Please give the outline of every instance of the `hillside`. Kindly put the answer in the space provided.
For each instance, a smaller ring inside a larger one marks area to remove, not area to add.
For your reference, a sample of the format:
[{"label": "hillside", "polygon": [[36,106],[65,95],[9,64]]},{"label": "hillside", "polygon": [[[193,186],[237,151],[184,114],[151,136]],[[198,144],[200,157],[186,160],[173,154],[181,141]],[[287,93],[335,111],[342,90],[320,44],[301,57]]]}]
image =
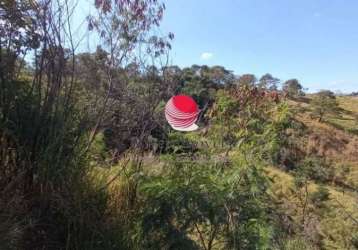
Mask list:
[{"label": "hillside", "polygon": [[[352,244],[352,240],[357,239],[358,221],[358,185],[358,137],[355,132],[358,127],[358,121],[356,118],[358,114],[358,99],[354,97],[339,97],[338,99],[341,112],[340,116],[329,116],[325,122],[318,122],[317,119],[311,119],[311,113],[312,109],[310,105],[311,96],[307,99],[303,101],[290,101],[292,108],[300,110],[296,115],[296,119],[303,123],[307,129],[306,141],[308,141],[305,149],[309,154],[321,157],[330,163],[324,165],[323,171],[330,172],[330,178],[325,179],[310,180],[308,184],[307,195],[311,195],[317,192],[318,185],[327,189],[329,195],[327,198],[324,209],[315,207],[315,204],[310,204],[313,214],[311,218],[311,227],[307,233],[311,237],[322,237],[322,249],[355,249],[356,245]],[[273,179],[272,191],[277,199],[282,205],[282,209],[297,221],[301,212],[297,209],[300,205],[297,195],[294,190],[294,176],[289,172],[285,172],[277,168],[271,167],[266,171]],[[322,171],[317,168],[316,171]]]},{"label": "hillside", "polygon": [[[340,184],[342,185],[357,190],[358,176],[357,177],[358,155],[358,138],[355,130],[358,128],[358,122],[357,118],[358,114],[358,99],[355,97],[338,97],[338,102],[341,109],[337,115],[328,115],[324,122],[319,122],[311,117],[311,112],[312,108],[308,105],[304,108],[304,112],[297,115],[297,119],[299,120],[308,127],[308,142],[306,150],[326,159],[329,160],[334,167],[338,171],[343,168],[348,172],[346,180]],[[334,183],[338,181],[339,175],[331,181]],[[295,103],[296,105],[300,105],[300,103]]]}]

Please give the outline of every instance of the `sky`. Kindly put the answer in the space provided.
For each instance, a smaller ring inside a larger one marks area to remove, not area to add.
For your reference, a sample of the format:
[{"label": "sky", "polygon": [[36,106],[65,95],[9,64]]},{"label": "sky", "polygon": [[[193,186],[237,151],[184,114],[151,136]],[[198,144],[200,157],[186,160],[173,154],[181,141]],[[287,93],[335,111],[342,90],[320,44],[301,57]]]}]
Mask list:
[{"label": "sky", "polygon": [[[347,93],[358,91],[358,0],[163,0],[166,5],[166,9],[161,27],[163,34],[170,32],[175,33],[175,38],[172,42],[171,64],[186,67],[194,64],[203,65],[221,65],[239,75],[247,73],[252,73],[259,77],[266,73],[270,73],[283,81],[296,77],[309,92],[325,89]],[[91,10],[94,0],[80,0],[80,7],[75,19],[82,20]],[[82,29],[86,24],[81,22]]]},{"label": "sky", "polygon": [[237,74],[252,73],[259,77],[265,73],[269,73],[283,80],[297,78],[310,93],[322,89],[339,90],[345,92],[358,91],[358,0],[210,0],[167,0],[165,16],[161,28],[163,32],[173,32],[176,39],[172,42],[171,63],[183,67],[195,64],[204,65],[221,65]]}]

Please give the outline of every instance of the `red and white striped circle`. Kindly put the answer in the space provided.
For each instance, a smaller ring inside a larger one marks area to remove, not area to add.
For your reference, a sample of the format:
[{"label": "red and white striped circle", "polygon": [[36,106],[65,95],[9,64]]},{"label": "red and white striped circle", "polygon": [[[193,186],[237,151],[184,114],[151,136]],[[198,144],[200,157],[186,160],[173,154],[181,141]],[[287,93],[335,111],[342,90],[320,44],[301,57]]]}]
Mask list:
[{"label": "red and white striped circle", "polygon": [[171,98],[167,103],[165,107],[165,115],[166,119],[173,129],[181,131],[192,131],[197,129],[199,127],[194,123],[197,121],[200,111],[195,101],[191,97],[183,95],[179,95]]}]

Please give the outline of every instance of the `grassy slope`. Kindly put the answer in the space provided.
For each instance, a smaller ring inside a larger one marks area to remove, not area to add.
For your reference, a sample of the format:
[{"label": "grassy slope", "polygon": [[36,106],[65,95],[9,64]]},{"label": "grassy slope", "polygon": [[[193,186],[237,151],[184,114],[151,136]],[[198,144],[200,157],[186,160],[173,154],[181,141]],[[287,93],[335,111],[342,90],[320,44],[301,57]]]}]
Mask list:
[{"label": "grassy slope", "polygon": [[338,99],[339,105],[342,110],[340,115],[333,116],[333,115],[328,116],[325,123],[320,123],[315,120],[310,119],[306,119],[305,123],[323,141],[327,142],[322,151],[323,156],[332,161],[338,167],[347,166],[349,169],[349,174],[347,180],[348,184],[358,190],[358,134],[354,131],[358,131],[358,97],[339,97]]},{"label": "grassy slope", "polygon": [[[328,209],[320,211],[315,211],[316,215],[318,213],[320,223],[316,229],[315,229],[323,239],[324,249],[352,249],[351,241],[355,231],[358,229],[352,218],[358,218],[358,207],[356,194],[352,192],[342,192],[331,186],[326,186],[328,189],[330,194],[329,199],[325,204]],[[274,167],[266,168],[268,175],[273,179],[272,192],[273,194],[280,203],[284,204],[285,213],[291,216],[298,224],[301,217],[299,209],[299,202],[294,193],[293,180],[293,176]],[[310,182],[308,188],[308,193],[311,194],[317,190],[318,185],[314,182]]]},{"label": "grassy slope", "polygon": [[342,117],[336,118],[338,117],[331,117],[331,122],[335,124],[337,124],[343,127],[344,129],[358,132],[358,97],[339,97],[338,99],[340,107],[342,108]]},{"label": "grassy slope", "polygon": [[[294,107],[298,107],[303,111],[297,115],[297,119],[304,123],[308,129],[308,145],[307,149],[316,154],[322,156],[331,161],[337,174],[344,165],[350,169],[343,186],[334,183],[325,185],[328,189],[330,195],[326,205],[329,209],[318,213],[320,223],[318,229],[320,237],[323,237],[324,249],[354,249],[352,242],[352,237],[357,237],[358,227],[358,194],[357,190],[358,182],[358,136],[351,132],[358,129],[358,98],[350,97],[338,97],[339,104],[342,109],[342,116],[328,116],[325,122],[321,123],[310,117],[311,108],[309,103],[310,97],[303,102],[290,102]],[[297,197],[293,190],[293,181],[294,179],[292,175],[277,168],[271,167],[266,169],[268,174],[273,179],[272,192],[279,202],[286,205],[284,209],[298,223],[300,214]],[[311,195],[317,188],[317,184],[311,181],[308,187],[308,191]],[[353,187],[353,190],[344,188],[345,185]]]}]

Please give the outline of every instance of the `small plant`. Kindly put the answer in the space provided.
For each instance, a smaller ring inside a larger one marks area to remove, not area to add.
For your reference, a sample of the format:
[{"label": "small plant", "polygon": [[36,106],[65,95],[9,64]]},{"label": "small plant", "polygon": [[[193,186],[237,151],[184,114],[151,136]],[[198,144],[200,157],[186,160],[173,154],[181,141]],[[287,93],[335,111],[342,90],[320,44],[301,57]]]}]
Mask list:
[{"label": "small plant", "polygon": [[358,233],[355,233],[352,237],[351,241],[353,246],[357,249],[358,249]]},{"label": "small plant", "polygon": [[313,192],[311,195],[311,200],[313,204],[319,208],[323,208],[325,204],[324,203],[329,200],[329,198],[330,194],[328,189],[324,186],[323,185],[319,185],[317,191]]},{"label": "small plant", "polygon": [[334,171],[330,164],[323,159],[324,158],[314,157],[307,157],[300,163],[298,168],[295,172],[302,174],[307,178],[321,182],[321,183],[326,182],[332,179],[334,175]]}]

